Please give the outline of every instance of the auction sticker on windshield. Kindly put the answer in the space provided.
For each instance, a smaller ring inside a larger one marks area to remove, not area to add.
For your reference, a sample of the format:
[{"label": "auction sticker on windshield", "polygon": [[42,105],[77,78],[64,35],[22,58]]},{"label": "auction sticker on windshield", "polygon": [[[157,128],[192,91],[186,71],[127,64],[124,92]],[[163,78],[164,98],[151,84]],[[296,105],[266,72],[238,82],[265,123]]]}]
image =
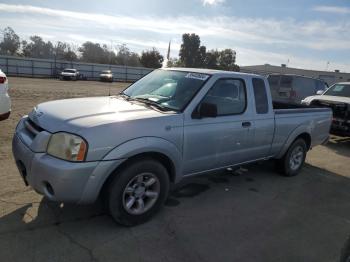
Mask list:
[{"label": "auction sticker on windshield", "polygon": [[200,80],[204,81],[208,79],[209,77],[209,75],[198,73],[189,73],[184,77],[188,78]]}]

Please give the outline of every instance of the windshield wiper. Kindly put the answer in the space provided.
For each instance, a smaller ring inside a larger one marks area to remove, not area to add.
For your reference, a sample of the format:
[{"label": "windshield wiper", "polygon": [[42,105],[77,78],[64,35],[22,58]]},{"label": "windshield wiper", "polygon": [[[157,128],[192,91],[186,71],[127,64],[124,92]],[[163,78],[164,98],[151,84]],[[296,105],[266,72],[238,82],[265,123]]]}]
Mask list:
[{"label": "windshield wiper", "polygon": [[167,107],[158,103],[147,98],[142,98],[138,97],[134,98],[129,97],[130,100],[133,100],[145,103],[145,104],[153,106],[163,111],[175,111],[174,109]]},{"label": "windshield wiper", "polygon": [[123,92],[121,92],[117,95],[123,98],[128,101],[132,98],[131,97]]}]

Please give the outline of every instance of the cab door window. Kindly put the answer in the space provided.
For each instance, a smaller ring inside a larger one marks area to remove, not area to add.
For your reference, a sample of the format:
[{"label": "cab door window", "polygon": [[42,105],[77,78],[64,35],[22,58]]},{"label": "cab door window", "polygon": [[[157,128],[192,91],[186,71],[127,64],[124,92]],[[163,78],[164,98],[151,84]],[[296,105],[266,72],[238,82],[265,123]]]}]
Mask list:
[{"label": "cab door window", "polygon": [[217,109],[217,116],[234,115],[241,114],[245,111],[247,102],[246,95],[246,89],[244,81],[241,79],[219,79],[214,85],[208,92],[205,97],[202,101],[202,103],[210,103],[216,105]]}]

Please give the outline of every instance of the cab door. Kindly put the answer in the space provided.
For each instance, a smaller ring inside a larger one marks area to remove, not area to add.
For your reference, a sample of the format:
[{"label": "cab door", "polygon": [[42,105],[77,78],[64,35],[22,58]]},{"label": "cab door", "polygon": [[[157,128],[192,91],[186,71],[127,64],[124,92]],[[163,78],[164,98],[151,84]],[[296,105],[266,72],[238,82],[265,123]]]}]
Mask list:
[{"label": "cab door", "polygon": [[185,118],[184,125],[184,142],[183,146],[184,158],[184,174],[186,175],[223,167],[246,161],[249,156],[247,152],[251,135],[250,131],[252,124],[248,108],[247,89],[244,79],[234,78],[222,78],[217,80],[198,105],[198,108],[205,103],[215,106],[218,114],[214,117],[195,118],[191,117]]}]

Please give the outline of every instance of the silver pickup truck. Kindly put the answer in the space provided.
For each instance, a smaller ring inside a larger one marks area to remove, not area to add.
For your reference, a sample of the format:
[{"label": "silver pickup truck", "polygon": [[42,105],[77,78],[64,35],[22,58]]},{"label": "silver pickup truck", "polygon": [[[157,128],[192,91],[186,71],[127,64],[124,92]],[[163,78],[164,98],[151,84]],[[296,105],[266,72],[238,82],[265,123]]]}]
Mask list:
[{"label": "silver pickup truck", "polygon": [[155,70],[127,88],[116,96],[69,99],[42,103],[35,107],[29,115],[22,118],[17,126],[13,140],[13,152],[16,163],[25,183],[51,200],[81,204],[92,203],[101,195],[111,215],[117,222],[126,225],[135,225],[146,221],[160,209],[167,197],[170,183],[176,183],[185,177],[262,160],[276,159],[283,174],[290,177],[298,174],[304,162],[307,150],[328,140],[332,113],[329,108],[306,108],[283,104],[273,104],[267,80],[259,75],[200,69],[177,68]]}]

